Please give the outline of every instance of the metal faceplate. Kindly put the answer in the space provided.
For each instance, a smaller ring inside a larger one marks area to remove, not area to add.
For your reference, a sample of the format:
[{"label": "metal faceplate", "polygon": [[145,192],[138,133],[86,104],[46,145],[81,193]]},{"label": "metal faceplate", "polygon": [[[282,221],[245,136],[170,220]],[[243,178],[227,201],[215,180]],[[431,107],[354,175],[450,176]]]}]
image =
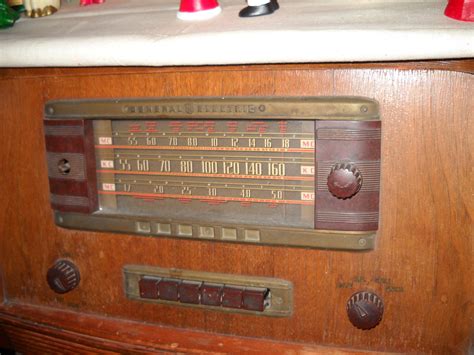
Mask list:
[{"label": "metal faceplate", "polygon": [[374,100],[354,97],[267,98],[191,98],[184,98],[56,101],[47,103],[45,109],[45,136],[52,206],[57,224],[62,227],[158,236],[263,244],[358,250],[372,249],[378,224],[380,168],[380,125],[378,105]]}]

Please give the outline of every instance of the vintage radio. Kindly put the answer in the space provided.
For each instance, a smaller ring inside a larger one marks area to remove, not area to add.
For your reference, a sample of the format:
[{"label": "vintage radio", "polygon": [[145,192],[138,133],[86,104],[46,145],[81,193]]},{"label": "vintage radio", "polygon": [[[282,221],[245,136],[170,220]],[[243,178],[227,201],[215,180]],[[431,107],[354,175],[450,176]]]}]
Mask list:
[{"label": "vintage radio", "polygon": [[220,67],[4,69],[0,80],[3,148],[0,152],[3,171],[0,225],[0,347],[23,353],[149,353],[153,352],[214,353],[385,352],[467,354],[472,344],[472,248],[469,188],[473,185],[465,168],[471,164],[469,124],[472,120],[473,60],[438,62],[307,64]]}]

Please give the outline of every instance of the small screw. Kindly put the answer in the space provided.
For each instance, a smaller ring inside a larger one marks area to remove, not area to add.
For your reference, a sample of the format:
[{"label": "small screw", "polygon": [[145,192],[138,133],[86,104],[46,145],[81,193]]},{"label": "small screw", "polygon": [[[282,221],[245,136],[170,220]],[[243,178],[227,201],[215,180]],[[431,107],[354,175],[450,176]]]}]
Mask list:
[{"label": "small screw", "polygon": [[57,219],[58,223],[63,223],[64,221],[62,216],[58,216]]},{"label": "small screw", "polygon": [[366,239],[361,238],[358,242],[359,246],[363,246],[362,247],[366,245],[367,243]]},{"label": "small screw", "polygon": [[47,108],[47,113],[51,115],[55,113],[53,112],[55,112],[53,107],[49,106]]},{"label": "small screw", "polygon": [[367,113],[368,111],[368,107],[364,105],[360,107],[360,111],[363,113]]}]

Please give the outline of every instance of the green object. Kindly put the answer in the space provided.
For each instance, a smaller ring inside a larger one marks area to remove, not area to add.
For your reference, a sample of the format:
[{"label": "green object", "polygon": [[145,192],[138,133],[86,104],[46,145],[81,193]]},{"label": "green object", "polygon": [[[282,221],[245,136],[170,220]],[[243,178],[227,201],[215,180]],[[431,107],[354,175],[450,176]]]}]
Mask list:
[{"label": "green object", "polygon": [[6,4],[6,0],[0,0],[0,29],[2,28],[6,28],[10,27],[14,25],[15,21],[19,19],[19,15],[16,11],[11,8]]}]

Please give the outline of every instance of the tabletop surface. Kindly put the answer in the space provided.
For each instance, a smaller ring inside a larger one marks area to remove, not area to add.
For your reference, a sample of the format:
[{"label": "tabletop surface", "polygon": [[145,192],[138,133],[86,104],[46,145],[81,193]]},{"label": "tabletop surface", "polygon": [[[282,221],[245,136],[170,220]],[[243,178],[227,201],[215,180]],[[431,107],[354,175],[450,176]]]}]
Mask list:
[{"label": "tabletop surface", "polygon": [[177,20],[178,0],[107,0],[105,4],[80,7],[77,3],[64,1],[60,11],[51,16],[34,19],[23,17],[11,28],[0,30],[0,67],[153,66],[249,64],[264,63],[295,63],[385,61],[467,58],[474,57],[474,23],[456,21],[444,16],[445,1],[433,0],[408,1],[404,0],[338,0],[332,1],[310,0],[280,0],[280,9],[271,15],[251,18],[238,18],[238,12],[247,4],[242,0],[221,0],[222,13],[213,19],[197,22]]}]

